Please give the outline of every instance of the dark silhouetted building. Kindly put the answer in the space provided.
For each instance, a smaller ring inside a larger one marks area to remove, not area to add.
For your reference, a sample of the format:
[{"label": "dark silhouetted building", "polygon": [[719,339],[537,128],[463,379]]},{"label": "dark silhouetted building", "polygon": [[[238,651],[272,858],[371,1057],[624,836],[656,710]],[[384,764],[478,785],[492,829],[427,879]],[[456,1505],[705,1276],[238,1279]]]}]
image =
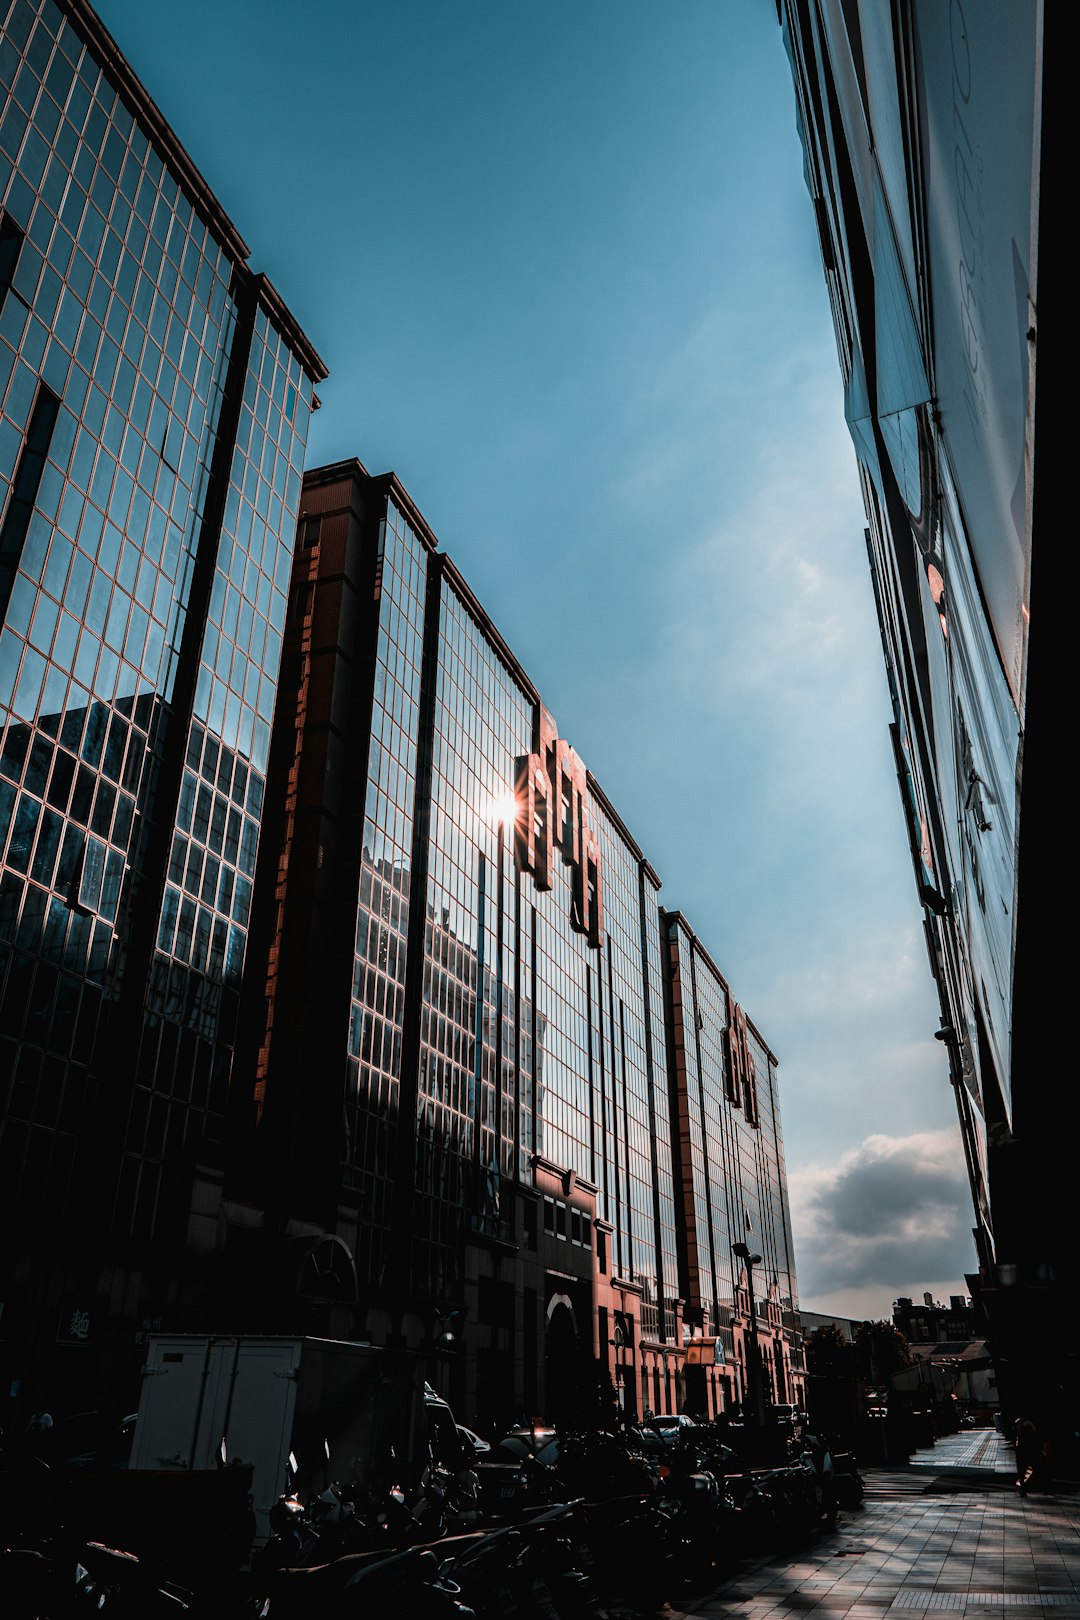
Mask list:
[{"label": "dark silhouetted building", "polygon": [[918,1304],[910,1298],[900,1297],[894,1303],[892,1317],[893,1325],[902,1332],[912,1346],[922,1343],[945,1341],[967,1341],[976,1337],[980,1322],[971,1300],[964,1296],[951,1296],[947,1307],[935,1301],[930,1293],[926,1293]]},{"label": "dark silhouetted building", "polygon": [[1053,121],[1060,116],[1063,9],[1025,0],[882,0],[783,0],[780,11],[795,80],[798,115],[868,521],[867,539],[894,715],[893,740],[928,948],[973,1195],[978,1269],[971,1286],[985,1310],[1006,1405],[1041,1406],[1048,1421],[1077,1381],[1064,1365],[1074,1346],[1049,1356],[1031,1321],[1067,1321],[1076,1285],[1075,1245],[1068,1208],[1073,1111],[1060,1081],[1068,1047],[1059,1012],[1069,999],[1062,954],[1047,931],[1065,873],[1053,660],[1066,643],[1058,527],[1036,539],[1058,487],[1058,460],[1037,404],[1036,355],[1045,400],[1064,349],[1056,330],[1061,255],[1052,236],[1064,163],[1053,164]]},{"label": "dark silhouetted building", "polygon": [[0,503],[0,1180],[5,1388],[90,1399],[103,1376],[131,1380],[139,1331],[186,1308],[185,1232],[200,1176],[219,1177],[227,1100],[312,387],[325,369],[270,285],[248,269],[246,246],[92,10],[80,0],[15,0],[0,16]]}]

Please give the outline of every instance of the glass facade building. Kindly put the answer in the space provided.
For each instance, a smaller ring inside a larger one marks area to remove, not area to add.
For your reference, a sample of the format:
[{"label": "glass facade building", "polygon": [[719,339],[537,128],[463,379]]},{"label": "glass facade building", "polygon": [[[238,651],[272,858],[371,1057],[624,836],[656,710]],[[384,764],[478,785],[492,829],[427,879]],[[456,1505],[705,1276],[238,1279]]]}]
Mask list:
[{"label": "glass facade building", "polygon": [[[397,479],[348,462],[303,475],[306,433],[323,364],[269,282],[249,269],[247,248],[86,0],[0,0],[0,1047],[2,1382],[28,1408],[80,1410],[130,1401],[150,1331],[315,1332],[415,1348],[461,1409],[496,1422],[530,1411],[586,1416],[611,1384],[624,1410],[717,1409],[745,1393],[747,1292],[729,1254],[739,1210],[765,1246],[759,1337],[778,1399],[790,1384],[797,1327],[772,1058],[745,1019],[737,1059],[759,1085],[735,1099],[718,1050],[689,1075],[671,1056],[673,989],[689,950],[704,1004],[728,994],[690,934],[661,913],[658,875]],[[694,1271],[682,1224],[698,1215],[679,1102],[694,1086],[712,1262]],[[726,1346],[733,1378],[694,1383],[704,1325]]]},{"label": "glass facade building", "polygon": [[0,959],[0,1188],[6,1236],[2,1283],[8,1348],[46,1379],[61,1366],[69,1385],[92,1388],[100,1366],[129,1367],[138,1322],[159,1318],[167,1302],[156,1259],[184,1237],[200,1163],[216,1174],[222,1146],[308,418],[323,366],[270,285],[248,269],[245,245],[93,12],[79,0],[5,0],[0,9]]},{"label": "glass facade building", "polygon": [[973,1196],[979,1272],[969,1280],[988,1311],[1005,1403],[1034,1400],[1059,1413],[1075,1407],[1075,1380],[1034,1344],[1033,1320],[1063,1319],[1076,1286],[1075,1246],[1064,1200],[1072,1132],[1063,1124],[1059,1008],[1068,999],[1061,953],[1049,943],[1045,919],[1060,888],[1063,841],[1053,804],[1057,771],[1055,655],[1066,642],[1059,541],[1034,537],[1057,489],[1059,455],[1037,406],[1036,355],[1044,398],[1064,348],[1055,341],[1061,255],[1054,237],[1063,165],[1052,162],[1054,120],[1061,118],[1062,14],[1031,1],[782,0],[780,14],[796,88],[796,103],[868,521],[867,539],[894,716],[893,741],[928,949]]},{"label": "glass facade building", "polygon": [[[455,1341],[466,1352],[444,1362],[445,1389],[463,1409],[495,1421],[528,1409],[567,1414],[605,1371],[626,1410],[674,1410],[683,1402],[689,1319],[684,1316],[683,1196],[673,1145],[665,983],[675,961],[659,904],[659,879],[498,632],[393,475],[373,478],[355,461],[306,475],[266,809],[282,836],[267,840],[256,891],[275,900],[258,914],[265,982],[251,989],[254,1084],[243,1131],[250,1194],[280,1204],[299,1253],[321,1254],[331,1281],[308,1298],[323,1328],[426,1349]],[[773,1311],[787,1389],[797,1322],[772,1058],[752,1031],[761,1102],[753,1114],[706,1106],[710,1179],[715,1198],[732,1198],[769,1237],[770,1277],[761,1320]],[[725,1225],[723,1333],[734,1348],[730,1233]],[[735,1383],[714,1395],[713,1410],[737,1397]]]},{"label": "glass facade building", "polygon": [[683,915],[676,913],[663,916],[668,968],[671,1079],[682,1274],[685,1280],[684,1313],[693,1333],[688,1349],[687,1386],[694,1409],[711,1416],[737,1402],[752,1410],[758,1396],[766,1403],[794,1402],[801,1391],[798,1302],[774,1057]]}]

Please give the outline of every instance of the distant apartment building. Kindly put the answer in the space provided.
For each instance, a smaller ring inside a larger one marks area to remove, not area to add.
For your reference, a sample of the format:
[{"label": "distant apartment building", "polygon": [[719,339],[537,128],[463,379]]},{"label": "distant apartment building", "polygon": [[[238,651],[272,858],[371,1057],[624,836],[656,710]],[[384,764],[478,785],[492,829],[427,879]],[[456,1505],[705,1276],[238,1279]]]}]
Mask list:
[{"label": "distant apartment building", "polygon": [[904,1296],[895,1301],[892,1316],[893,1324],[907,1338],[915,1366],[901,1381],[901,1386],[916,1391],[926,1387],[932,1387],[940,1400],[953,1398],[960,1411],[973,1411],[985,1418],[999,1406],[998,1380],[983,1331],[982,1314],[967,1296],[950,1296],[947,1306],[925,1293],[920,1304]]},{"label": "distant apartment building", "polygon": [[1061,1029],[1054,1009],[1068,1002],[1063,955],[1049,942],[1045,922],[1060,888],[1065,843],[1059,817],[1058,678],[1052,665],[1067,636],[1056,497],[1060,463],[1036,400],[1036,355],[1044,399],[1065,348],[1057,334],[1060,246],[1053,238],[1064,165],[1058,161],[1064,12],[1029,0],[917,0],[874,5],[836,0],[784,0],[780,8],[844,382],[846,415],[857,453],[868,523],[867,540],[893,712],[893,743],[928,951],[973,1196],[979,1277],[970,1279],[987,1317],[1007,1399],[1063,1411],[1053,1365],[1027,1331],[1033,1316],[1064,1321],[1076,1286],[1076,1257],[1066,1200],[1072,1132],[1061,1127]]},{"label": "distant apartment building", "polygon": [[911,1298],[901,1297],[895,1301],[892,1314],[893,1323],[905,1336],[911,1345],[952,1341],[968,1341],[978,1337],[981,1323],[970,1299],[965,1296],[951,1296],[947,1306],[935,1301],[930,1293],[925,1293],[921,1303],[914,1302]]},{"label": "distant apartment building", "polygon": [[222,1145],[308,418],[322,364],[271,286],[248,268],[246,246],[92,10],[80,0],[18,0],[0,10],[0,620],[0,1189],[4,1234],[0,1274],[7,1389],[28,1378],[91,1396],[105,1367],[128,1373],[137,1363],[133,1327],[162,1318],[183,1298],[182,1252],[196,1164],[218,1162]]}]

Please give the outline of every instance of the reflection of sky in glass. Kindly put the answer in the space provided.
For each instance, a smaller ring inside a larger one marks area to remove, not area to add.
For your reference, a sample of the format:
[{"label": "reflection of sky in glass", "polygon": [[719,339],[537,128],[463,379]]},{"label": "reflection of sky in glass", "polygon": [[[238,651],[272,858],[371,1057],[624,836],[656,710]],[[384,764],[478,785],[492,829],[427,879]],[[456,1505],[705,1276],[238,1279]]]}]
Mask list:
[{"label": "reflection of sky in glass", "polygon": [[774,1293],[785,1312],[798,1308],[774,1062],[752,1026],[747,1025],[747,1041],[755,1075],[758,1109],[756,1125],[748,1116],[745,1107],[729,1095],[727,1038],[731,1016],[730,992],[679,917],[670,926],[677,990],[674,996],[680,1096],[689,1128],[683,1138],[683,1197],[691,1275],[691,1298],[708,1308],[710,1323],[726,1333],[735,1307],[736,1267],[731,1244],[743,1241],[763,1256],[756,1286]]},{"label": "reflection of sky in glass", "polygon": [[348,1046],[348,1082],[346,1098],[346,1182],[359,1192],[366,1217],[358,1236],[361,1265],[377,1276],[389,1227],[402,1038],[424,611],[427,585],[425,547],[394,503],[388,500],[385,520],[380,527],[377,572],[380,605]]},{"label": "reflection of sky in glass", "polygon": [[[585,811],[601,843],[608,927],[599,952],[572,926],[573,870],[554,850],[551,891],[541,891],[515,866],[513,824],[518,808],[508,785],[516,776],[516,761],[533,749],[534,699],[512,674],[470,607],[443,576],[436,686],[419,1113],[418,1185],[429,1202],[418,1225],[424,1279],[431,1285],[455,1265],[463,1202],[480,1224],[497,1233],[506,1217],[499,1191],[501,1177],[528,1176],[529,1154],[538,1153],[598,1186],[598,1212],[615,1225],[615,1269],[644,1286],[648,1331],[656,1329],[659,1269],[654,1211],[653,1144],[668,1137],[658,914],[655,890],[598,798]],[[675,1293],[674,1216],[669,1173],[662,1173],[659,1189],[666,1293]]]},{"label": "reflection of sky in glass", "polygon": [[196,715],[230,746],[265,772],[294,538],[293,519],[297,506],[308,411],[302,390],[301,365],[259,310],[237,436],[196,699]]},{"label": "reflection of sky in glass", "polygon": [[[0,928],[15,945],[3,998],[2,1032],[18,1040],[20,1074],[50,1074],[33,1118],[71,1135],[94,1100],[97,1072],[89,1069],[103,996],[118,996],[121,969],[148,975],[141,1048],[127,1054],[124,1080],[133,1084],[119,1206],[147,1232],[156,1216],[156,1173],[135,1160],[163,1158],[166,1143],[222,1112],[232,1036],[222,995],[238,985],[246,941],[268,743],[310,395],[299,361],[247,284],[252,333],[233,299],[236,241],[204,195],[198,212],[176,175],[67,16],[17,0],[7,20],[1,69],[9,96],[0,125],[0,440],[4,621],[0,647],[0,842],[12,828],[0,884]],[[227,493],[213,488],[227,372],[251,341],[248,372]],[[217,568],[201,653],[187,617],[200,566]],[[64,1149],[56,1148],[50,1171],[30,1178],[62,1204]],[[23,1173],[19,1129],[9,1123],[4,1139],[5,1175]],[[200,655],[195,721],[170,713],[173,699],[188,694]],[[160,802],[176,753],[187,755],[176,802]],[[132,933],[145,917],[153,926],[133,956]],[[168,861],[151,883],[149,859]]]}]

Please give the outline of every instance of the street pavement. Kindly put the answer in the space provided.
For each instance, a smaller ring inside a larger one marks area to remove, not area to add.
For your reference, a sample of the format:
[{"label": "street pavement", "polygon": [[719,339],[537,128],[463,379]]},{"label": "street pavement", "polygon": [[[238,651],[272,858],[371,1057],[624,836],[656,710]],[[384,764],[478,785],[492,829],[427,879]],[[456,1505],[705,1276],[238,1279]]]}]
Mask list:
[{"label": "street pavement", "polygon": [[810,1610],[816,1615],[897,1620],[933,1620],[942,1611],[952,1620],[1013,1620],[1039,1615],[1051,1620],[1080,1620],[1080,1490],[1063,1484],[1052,1495],[1032,1493],[1022,1498],[1016,1490],[1013,1450],[994,1430],[974,1430],[943,1438],[902,1469],[865,1468],[866,1498],[860,1509],[842,1513],[835,1528],[798,1552],[772,1557],[746,1568],[685,1609],[672,1609],[670,1614],[708,1620],[779,1620]]}]

